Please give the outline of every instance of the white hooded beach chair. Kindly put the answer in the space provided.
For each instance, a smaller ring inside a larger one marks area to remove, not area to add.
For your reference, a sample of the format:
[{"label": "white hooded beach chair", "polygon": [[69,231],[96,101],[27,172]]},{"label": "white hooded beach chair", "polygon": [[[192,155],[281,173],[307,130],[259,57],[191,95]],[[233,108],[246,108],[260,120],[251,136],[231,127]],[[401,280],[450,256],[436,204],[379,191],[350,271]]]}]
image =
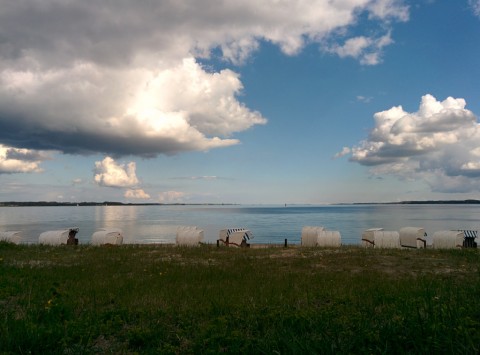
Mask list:
[{"label": "white hooded beach chair", "polygon": [[317,241],[319,233],[319,232],[324,231],[324,227],[322,226],[305,226],[302,228],[301,239],[301,245],[307,247],[313,247],[317,246]]},{"label": "white hooded beach chair", "polygon": [[39,239],[39,244],[52,245],[62,245],[62,244],[66,245],[70,234],[74,236],[78,233],[79,229],[77,228],[70,228],[68,229],[51,231],[47,231],[40,234]]},{"label": "white hooded beach chair", "polygon": [[119,245],[123,244],[123,235],[121,229],[112,229],[102,228],[93,233],[91,237],[91,245]]},{"label": "white hooded beach chair", "polygon": [[317,238],[317,246],[322,247],[340,247],[341,245],[341,235],[339,231],[333,231],[321,230],[323,231],[318,231]]},{"label": "white hooded beach chair", "polygon": [[363,232],[361,237],[362,242],[362,246],[367,247],[374,247],[375,243],[374,242],[374,232],[379,231],[383,231],[383,228],[370,228],[372,229],[368,229]]},{"label": "white hooded beach chair", "polygon": [[433,238],[432,245],[434,249],[455,249],[463,247],[464,235],[464,231],[438,231],[434,233]]},{"label": "white hooded beach chair", "polygon": [[21,232],[17,231],[6,231],[4,232],[0,232],[0,241],[8,242],[11,243],[16,244],[20,244],[22,239],[22,235]]},{"label": "white hooded beach chair", "polygon": [[181,226],[177,228],[176,239],[176,244],[180,246],[199,246],[203,242],[204,236],[204,231],[195,226]]},{"label": "white hooded beach chair", "polygon": [[374,244],[375,248],[395,248],[393,249],[401,248],[400,241],[400,237],[399,232],[395,231],[385,231],[381,230],[383,231],[374,231]]},{"label": "white hooded beach chair", "polygon": [[400,229],[399,233],[400,237],[400,243],[401,247],[408,248],[426,248],[426,234],[424,228],[412,227],[405,227]]}]

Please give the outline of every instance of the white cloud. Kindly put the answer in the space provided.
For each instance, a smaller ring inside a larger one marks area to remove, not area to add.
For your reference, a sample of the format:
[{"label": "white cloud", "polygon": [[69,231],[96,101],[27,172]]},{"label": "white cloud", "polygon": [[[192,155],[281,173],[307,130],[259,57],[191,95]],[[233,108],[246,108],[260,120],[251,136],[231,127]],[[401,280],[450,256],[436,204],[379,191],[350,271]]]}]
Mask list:
[{"label": "white cloud", "polygon": [[480,17],[480,0],[469,0],[469,4],[472,9],[473,13],[476,15],[474,16]]},{"label": "white cloud", "polygon": [[[406,179],[421,179],[427,182],[434,191],[452,192],[480,190],[480,131],[476,116],[472,112],[465,108],[466,104],[465,99],[449,97],[443,101],[438,101],[431,95],[424,95],[418,111],[413,113],[405,112],[401,106],[393,107],[388,110],[374,114],[375,126],[367,138],[358,145],[351,148],[351,156],[350,160],[371,167],[371,173],[379,175],[392,175]],[[344,148],[336,157],[348,154],[348,148]]]},{"label": "white cloud", "polygon": [[342,157],[351,153],[351,149],[348,147],[343,147],[342,151],[335,154],[334,157],[334,158],[338,158]]},{"label": "white cloud", "polygon": [[27,149],[20,149],[6,146],[0,144],[0,174],[25,173],[35,173],[42,172],[40,165],[43,161],[48,159],[48,155],[46,153]]},{"label": "white cloud", "polygon": [[127,164],[119,164],[115,162],[115,160],[108,156],[103,159],[105,160],[95,162],[95,174],[94,179],[97,184],[101,186],[112,187],[133,187],[139,184],[136,174],[136,165],[134,161]]},{"label": "white cloud", "polygon": [[186,177],[175,177],[171,179],[178,180],[199,180],[212,181],[217,180],[224,179],[226,178],[215,176],[190,176]]},{"label": "white cloud", "polygon": [[[176,135],[183,136],[185,140],[192,139],[200,141],[206,137],[202,135],[220,135],[227,136],[237,131],[245,130],[256,124],[262,124],[266,122],[259,113],[249,111],[246,107],[235,100],[235,95],[243,89],[237,74],[228,69],[214,74],[207,73],[197,64],[193,58],[183,60],[181,65],[163,71],[150,80],[147,85],[133,100],[127,113],[127,117],[136,117],[142,127],[146,128],[154,134],[161,134],[167,137]],[[227,146],[237,141],[224,141]],[[212,140],[207,144],[212,144]]]},{"label": "white cloud", "polygon": [[370,97],[359,95],[356,98],[356,100],[359,102],[366,103],[370,103],[372,101],[373,97]]},{"label": "white cloud", "polygon": [[139,188],[135,189],[129,189],[125,192],[124,197],[128,199],[149,199],[150,197],[151,196],[142,189],[137,189]]},{"label": "white cloud", "polygon": [[[256,124],[263,124],[267,121],[258,113],[249,110],[234,98],[243,88],[238,76],[228,69],[214,74],[205,72],[193,59],[185,59],[177,66],[158,72],[137,69],[113,73],[98,73],[94,65],[79,64],[69,70],[62,69],[45,73],[0,72],[0,102],[14,110],[22,118],[8,123],[8,130],[18,131],[14,127],[23,127],[17,135],[25,141],[34,140],[29,143],[48,149],[62,150],[70,153],[79,152],[113,152],[119,154],[155,155],[159,152],[169,154],[191,150],[205,150],[237,144],[238,140],[221,138],[249,128]],[[58,110],[46,107],[50,104]],[[110,82],[119,84],[109,87]]]},{"label": "white cloud", "polygon": [[326,50],[332,53],[335,53],[342,58],[347,57],[351,57],[359,60],[362,65],[375,65],[380,63],[383,50],[383,48],[393,43],[390,32],[378,38],[375,38],[360,36],[348,39],[343,45],[335,45]]},{"label": "white cloud", "polygon": [[382,19],[395,18],[401,21],[408,21],[409,17],[409,8],[402,3],[402,1],[396,0],[389,0],[383,1],[371,1],[368,6],[370,10],[370,17],[377,17]]},{"label": "white cloud", "polygon": [[159,193],[158,198],[160,203],[180,203],[184,202],[186,195],[184,192],[174,191],[165,191],[167,192],[163,192]]},{"label": "white cloud", "polygon": [[230,70],[209,72],[199,65],[198,58],[208,58],[214,49],[219,49],[224,60],[240,64],[265,41],[275,44],[287,55],[297,54],[306,44],[328,42],[339,54],[359,59],[361,63],[372,65],[380,62],[383,47],[392,42],[389,34],[379,38],[357,37],[345,40],[344,46],[335,46],[339,33],[347,33],[345,29],[356,25],[362,16],[381,28],[388,27],[392,21],[407,21],[408,9],[402,1],[388,0],[308,1],[247,0],[243,1],[229,0],[212,4],[191,0],[151,2],[124,1],[100,7],[97,1],[44,0],[34,2],[3,0],[0,15],[0,142],[8,140],[25,148],[54,150],[76,154],[103,153],[111,155],[132,155],[151,156],[224,147],[239,143],[232,136],[253,126],[266,123],[266,119],[240,102],[242,84],[238,75]]}]

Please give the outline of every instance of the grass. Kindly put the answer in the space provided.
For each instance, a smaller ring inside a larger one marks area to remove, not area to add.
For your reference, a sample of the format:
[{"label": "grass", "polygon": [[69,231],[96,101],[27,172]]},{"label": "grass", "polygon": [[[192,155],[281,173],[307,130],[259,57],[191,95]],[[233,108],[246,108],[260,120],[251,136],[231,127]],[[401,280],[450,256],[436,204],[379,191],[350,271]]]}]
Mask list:
[{"label": "grass", "polygon": [[480,254],[478,250],[379,250],[344,247],[337,249],[300,248],[234,249],[213,247],[187,248],[167,246],[137,246],[105,247],[77,246],[51,247],[38,245],[20,246],[0,243],[0,354],[48,353],[69,354],[112,353],[255,353],[390,354],[421,353],[478,354],[480,350]]}]

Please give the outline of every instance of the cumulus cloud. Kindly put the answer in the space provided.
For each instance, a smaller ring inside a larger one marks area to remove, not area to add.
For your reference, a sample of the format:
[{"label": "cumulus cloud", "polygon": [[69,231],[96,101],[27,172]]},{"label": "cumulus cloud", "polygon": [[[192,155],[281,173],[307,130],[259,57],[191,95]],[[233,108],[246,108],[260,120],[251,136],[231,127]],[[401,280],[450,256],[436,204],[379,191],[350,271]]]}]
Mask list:
[{"label": "cumulus cloud", "polygon": [[48,155],[46,153],[42,152],[25,149],[21,149],[0,145],[0,174],[25,173],[33,173],[42,172],[40,165],[43,161],[48,159]]},{"label": "cumulus cloud", "polygon": [[139,184],[136,174],[136,165],[134,161],[127,164],[118,164],[113,158],[106,156],[104,160],[95,162],[95,173],[94,180],[98,185],[108,187],[133,187]]},{"label": "cumulus cloud", "polygon": [[422,98],[418,111],[411,113],[404,111],[402,106],[397,106],[385,111],[374,114],[375,126],[371,131],[368,138],[352,148],[345,147],[336,157],[350,154],[350,160],[370,167],[372,173],[378,175],[392,175],[407,179],[421,179],[427,182],[434,191],[451,192],[463,192],[480,190],[480,130],[477,118],[470,110],[466,109],[465,99],[448,97],[443,101],[439,101],[431,95],[426,95]]},{"label": "cumulus cloud", "polygon": [[186,195],[184,192],[174,191],[167,191],[159,193],[158,198],[160,203],[180,203],[184,202],[184,197],[185,199]]},{"label": "cumulus cloud", "polygon": [[[239,143],[234,139],[221,139],[219,135],[226,137],[232,134],[266,122],[260,114],[249,110],[235,99],[235,95],[241,92],[242,86],[237,74],[228,69],[214,74],[206,72],[190,57],[173,68],[156,73],[145,70],[133,70],[127,69],[108,78],[99,73],[98,82],[87,82],[96,69],[91,65],[81,64],[67,70],[63,69],[55,72],[29,74],[4,71],[0,75],[0,107],[8,107],[20,116],[15,120],[0,120],[1,132],[37,149],[51,149],[72,153],[112,152],[118,155],[134,154],[147,156],[159,153],[171,154],[191,150],[205,150]],[[118,86],[109,86],[109,82],[116,82]],[[128,90],[122,85],[131,85]]]},{"label": "cumulus cloud", "polygon": [[[21,148],[54,150],[75,154],[103,153],[113,156],[128,155],[151,156],[224,147],[239,143],[233,134],[267,122],[263,116],[245,106],[239,99],[243,88],[238,74],[227,69],[212,73],[199,64],[199,58],[209,58],[217,48],[223,59],[237,64],[241,63],[265,41],[275,44],[287,55],[297,54],[305,45],[313,43],[324,44],[327,37],[334,53],[359,59],[364,64],[379,64],[381,49],[392,41],[389,34],[379,38],[357,37],[351,39],[345,38],[346,28],[356,25],[360,18],[366,18],[373,24],[384,28],[394,21],[407,21],[409,8],[399,0],[305,1],[222,1],[209,6],[203,2],[191,0],[149,2],[124,1],[102,6],[96,1],[45,0],[32,2],[13,0],[3,0],[0,17],[0,143]],[[334,42],[341,33],[343,44],[335,47]]]},{"label": "cumulus cloud", "polygon": [[151,196],[142,189],[136,188],[138,189],[129,189],[125,191],[124,197],[128,199],[149,199],[150,197]]}]

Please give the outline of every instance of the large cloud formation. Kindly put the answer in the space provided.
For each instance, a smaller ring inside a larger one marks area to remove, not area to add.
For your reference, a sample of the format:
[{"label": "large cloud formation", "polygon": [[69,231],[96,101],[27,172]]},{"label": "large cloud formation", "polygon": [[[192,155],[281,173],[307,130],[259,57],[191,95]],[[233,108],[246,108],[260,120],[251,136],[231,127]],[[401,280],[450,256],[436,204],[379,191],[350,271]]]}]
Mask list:
[{"label": "large cloud formation", "polygon": [[466,104],[465,99],[448,97],[443,101],[439,101],[431,95],[424,95],[421,100],[420,106],[417,112],[410,113],[403,110],[402,106],[397,106],[385,111],[379,112],[374,115],[375,125],[368,138],[353,148],[346,147],[336,157],[351,154],[350,160],[370,167],[373,174],[381,175],[386,174],[408,179],[422,179],[430,185],[433,191],[442,192],[467,192],[480,190],[480,179],[471,179],[480,177],[480,130],[477,118],[471,111],[465,108]]},{"label": "large cloud formation", "polygon": [[0,144],[0,174],[27,173],[41,172],[40,164],[49,158],[47,154],[43,152],[39,152],[26,149],[19,149],[6,146]]},{"label": "large cloud formation", "polygon": [[[297,1],[257,0],[208,2],[191,0],[167,1],[109,1],[100,3],[93,0],[74,1],[64,0],[0,0],[0,143],[19,148],[54,150],[75,154],[104,153],[115,156],[128,155],[150,156],[223,147],[238,143],[232,136],[255,125],[267,123],[259,112],[252,111],[238,100],[243,88],[238,74],[228,69],[217,72],[209,72],[199,64],[198,58],[208,58],[214,49],[218,49],[224,59],[235,64],[242,63],[264,40],[278,45],[285,54],[296,55],[306,44],[319,43],[326,51],[357,58],[364,64],[378,64],[383,47],[391,43],[389,24],[393,21],[407,21],[409,9],[399,0]],[[361,17],[378,24],[379,32],[372,37],[345,38],[348,26],[355,25]],[[344,45],[334,44],[340,38]]]}]

